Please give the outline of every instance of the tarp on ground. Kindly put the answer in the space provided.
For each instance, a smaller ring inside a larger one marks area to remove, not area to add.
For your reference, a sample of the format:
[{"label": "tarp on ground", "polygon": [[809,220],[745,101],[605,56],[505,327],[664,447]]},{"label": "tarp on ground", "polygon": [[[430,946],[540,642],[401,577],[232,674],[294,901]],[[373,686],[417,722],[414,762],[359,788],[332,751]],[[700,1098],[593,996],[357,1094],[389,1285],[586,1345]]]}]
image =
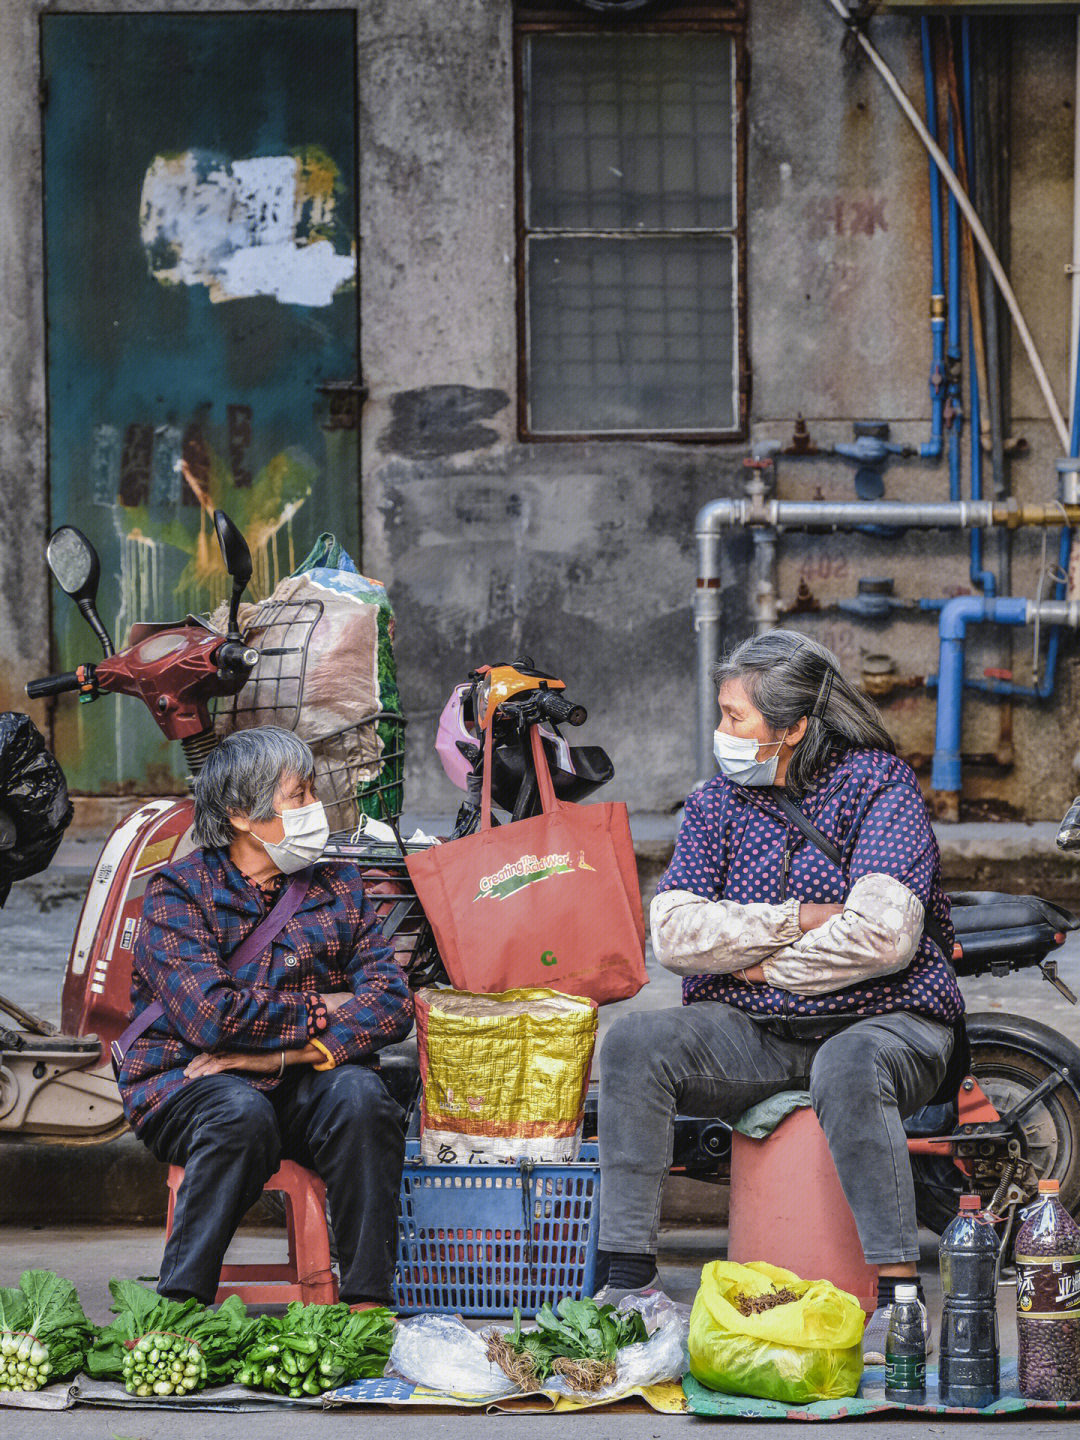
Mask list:
[{"label": "tarp on ground", "polygon": [[928,1402],[920,1406],[900,1405],[884,1397],[884,1367],[869,1367],[864,1370],[858,1394],[853,1397],[796,1405],[752,1397],[735,1396],[711,1391],[688,1375],[682,1380],[689,1413],[701,1417],[723,1419],[832,1421],[888,1411],[924,1415],[977,1415],[981,1417],[1011,1416],[1026,1411],[1080,1415],[1080,1400],[1065,1402],[1029,1400],[1019,1396],[1015,1356],[1001,1361],[1001,1398],[983,1409],[944,1406],[937,1401],[938,1376],[936,1367],[927,1366]]}]

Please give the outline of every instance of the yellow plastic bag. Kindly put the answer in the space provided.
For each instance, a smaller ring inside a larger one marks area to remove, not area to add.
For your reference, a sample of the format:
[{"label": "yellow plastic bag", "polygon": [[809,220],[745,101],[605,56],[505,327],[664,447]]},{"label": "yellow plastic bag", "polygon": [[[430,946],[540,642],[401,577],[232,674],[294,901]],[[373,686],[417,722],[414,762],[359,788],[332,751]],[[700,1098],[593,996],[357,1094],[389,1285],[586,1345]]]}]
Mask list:
[{"label": "yellow plastic bag", "polygon": [[[863,1370],[862,1344],[865,1316],[856,1298],[824,1280],[806,1281],[784,1269],[760,1261],[743,1265],[718,1261],[705,1265],[691,1314],[688,1346],[691,1373],[701,1384],[718,1391],[796,1403],[854,1396]],[[732,1303],[736,1295],[764,1295],[784,1287],[799,1299],[747,1317]]]}]

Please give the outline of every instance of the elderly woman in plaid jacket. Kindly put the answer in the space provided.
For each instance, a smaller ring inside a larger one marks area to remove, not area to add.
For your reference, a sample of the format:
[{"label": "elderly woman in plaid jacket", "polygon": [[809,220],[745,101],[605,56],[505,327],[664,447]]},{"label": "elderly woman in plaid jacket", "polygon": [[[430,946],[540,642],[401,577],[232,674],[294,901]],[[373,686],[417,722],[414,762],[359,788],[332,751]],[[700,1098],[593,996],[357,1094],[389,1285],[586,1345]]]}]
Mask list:
[{"label": "elderly woman in plaid jacket", "polygon": [[[406,1036],[412,1024],[412,999],[353,864],[319,861],[328,835],[325,813],[314,792],[311,749],[289,732],[267,726],[232,734],[212,753],[195,782],[194,850],[163,868],[149,883],[135,949],[132,1000],[135,1018],[156,1001],[163,1011],[127,1049],[118,1077],[128,1120],[157,1158],[185,1169],[157,1286],[162,1295],[213,1301],[225,1252],[241,1218],[285,1157],[317,1170],[325,1182],[341,1265],[341,1299],[354,1305],[391,1300],[398,1193],[404,1150],[403,1114],[378,1074],[376,1052]],[[274,907],[292,874],[311,866],[309,886],[295,913],[262,952],[232,971],[225,962]]]}]

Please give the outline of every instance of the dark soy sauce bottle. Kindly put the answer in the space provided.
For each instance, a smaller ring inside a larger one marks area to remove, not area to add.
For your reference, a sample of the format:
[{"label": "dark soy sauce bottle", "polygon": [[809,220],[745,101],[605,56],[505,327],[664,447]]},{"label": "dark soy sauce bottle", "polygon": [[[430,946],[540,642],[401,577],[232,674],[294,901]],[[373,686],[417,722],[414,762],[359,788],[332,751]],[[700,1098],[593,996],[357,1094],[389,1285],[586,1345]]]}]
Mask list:
[{"label": "dark soy sauce bottle", "polygon": [[945,1229],[939,1243],[939,1259],[943,1296],[939,1366],[939,1400],[945,1405],[982,1408],[998,1398],[1000,1390],[1000,1358],[996,1302],[996,1280],[999,1244],[993,1225],[981,1211],[981,1201],[978,1195],[961,1195],[958,1215]]}]

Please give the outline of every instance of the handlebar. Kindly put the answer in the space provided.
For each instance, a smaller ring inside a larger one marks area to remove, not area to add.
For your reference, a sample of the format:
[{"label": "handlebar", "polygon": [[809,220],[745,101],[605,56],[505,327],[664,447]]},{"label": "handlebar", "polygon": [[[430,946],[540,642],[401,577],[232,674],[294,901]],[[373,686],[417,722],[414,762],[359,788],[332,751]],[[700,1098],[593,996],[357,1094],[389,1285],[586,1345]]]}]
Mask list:
[{"label": "handlebar", "polygon": [[585,707],[573,703],[565,698],[560,692],[548,690],[536,691],[536,701],[540,711],[556,723],[568,723],[575,726],[580,726],[586,722],[588,713]]},{"label": "handlebar", "polygon": [[34,699],[47,697],[81,689],[81,682],[76,672],[66,672],[47,676],[26,683],[25,692],[29,698]]}]

